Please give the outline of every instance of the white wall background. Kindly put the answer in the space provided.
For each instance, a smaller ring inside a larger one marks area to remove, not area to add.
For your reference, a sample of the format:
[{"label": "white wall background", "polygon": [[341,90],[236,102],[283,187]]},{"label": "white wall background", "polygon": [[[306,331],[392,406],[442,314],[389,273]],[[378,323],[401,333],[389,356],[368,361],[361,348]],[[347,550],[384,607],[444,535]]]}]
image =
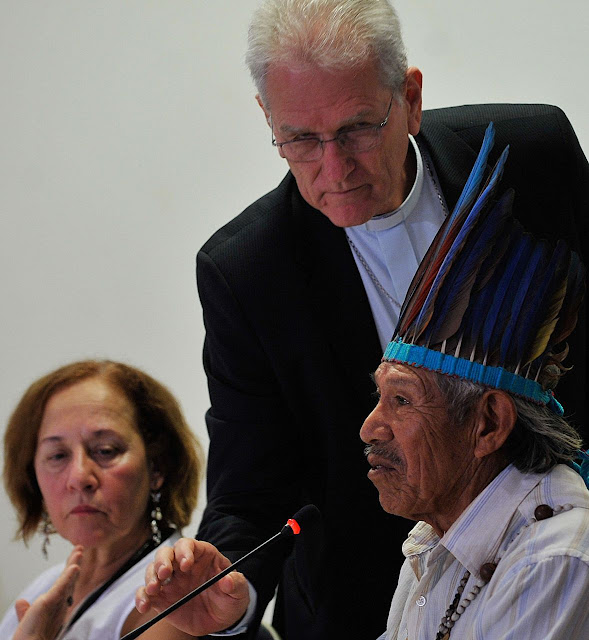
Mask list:
[{"label": "white wall background", "polygon": [[[0,0],[0,421],[2,425],[30,381],[69,360],[98,356],[128,361],[162,380],[177,394],[193,427],[206,445],[203,415],[208,403],[200,359],[203,330],[194,279],[194,253],[212,232],[277,183],[286,169],[270,144],[270,135],[253,99],[254,91],[243,63],[247,25],[256,0]],[[548,102],[564,107],[587,153],[589,146],[587,71],[589,4],[584,0],[564,0],[557,6],[549,0],[444,0],[397,0],[410,60],[424,71],[424,107],[477,102]],[[12,540],[16,522],[4,493],[0,494],[0,613],[23,587],[45,565],[36,539],[29,550]],[[51,562],[61,560],[68,545],[52,542]],[[195,514],[193,532],[201,512]]]}]

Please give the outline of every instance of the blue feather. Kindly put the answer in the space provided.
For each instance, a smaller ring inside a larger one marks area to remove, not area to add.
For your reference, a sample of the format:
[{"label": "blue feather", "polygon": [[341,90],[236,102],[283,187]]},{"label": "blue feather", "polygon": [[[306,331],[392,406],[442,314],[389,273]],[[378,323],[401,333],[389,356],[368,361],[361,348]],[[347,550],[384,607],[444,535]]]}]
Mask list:
[{"label": "blue feather", "polygon": [[461,351],[467,359],[471,357],[473,350],[475,351],[475,359],[482,361],[484,354],[484,350],[481,345],[479,349],[479,355],[482,351],[483,356],[476,358],[476,351],[475,347],[479,344],[484,324],[488,316],[489,311],[494,295],[492,288],[494,282],[499,280],[500,274],[496,271],[491,277],[489,281],[489,286],[474,292],[471,298],[471,302],[463,318],[462,324],[459,330],[459,334],[463,336],[463,345]]},{"label": "blue feather", "polygon": [[[448,275],[440,288],[436,305],[435,320],[430,323],[424,334],[425,344],[437,344],[454,335],[460,327],[473,290],[480,278],[479,273],[482,269],[495,268],[496,260],[486,261],[487,257],[495,245],[496,240],[504,230],[505,224],[511,213],[511,206],[514,192],[508,191],[495,205],[472,233]],[[491,275],[483,270],[482,277],[488,279]]]},{"label": "blue feather", "polygon": [[[476,356],[475,346],[479,344],[477,361],[482,361],[486,351],[482,346],[482,336],[484,325],[488,321],[490,310],[496,297],[496,292],[504,272],[505,264],[509,260],[510,250],[513,244],[519,240],[522,232],[520,223],[509,217],[501,233],[506,241],[496,243],[480,270],[474,286],[470,304],[464,317],[459,332],[463,337],[464,351],[468,358]],[[510,189],[507,193],[513,193]]]},{"label": "blue feather", "polygon": [[542,243],[537,243],[532,252],[523,269],[520,273],[520,277],[515,290],[510,310],[510,317],[504,329],[501,341],[500,356],[502,366],[507,367],[517,365],[517,360],[511,360],[515,355],[511,347],[512,337],[521,319],[520,315],[526,296],[538,275],[538,270],[541,265],[542,258],[545,256],[545,247]]},{"label": "blue feather", "polygon": [[454,216],[461,210],[470,206],[474,200],[479,190],[485,171],[489,154],[494,145],[495,136],[494,123],[490,122],[486,130],[482,144],[477,158],[461,194],[454,208],[452,216]]},{"label": "blue feather", "polygon": [[544,243],[545,256],[549,259],[542,272],[534,281],[527,296],[514,334],[512,348],[515,354],[514,361],[525,366],[531,358],[529,352],[543,324],[551,317],[556,319],[564,301],[564,294],[556,302],[556,308],[550,308],[554,303],[553,298],[555,291],[561,287],[568,272],[568,250],[564,242],[560,240],[554,252]]},{"label": "blue feather", "polygon": [[476,201],[446,255],[436,275],[420,311],[411,329],[412,340],[417,340],[425,328],[431,315],[433,302],[437,296],[439,288],[453,262],[456,255],[461,249],[467,237],[491,198],[501,177],[508,153],[508,146],[502,153],[496,164],[485,188]]},{"label": "blue feather", "polygon": [[[419,266],[417,271],[409,286],[407,294],[400,310],[398,322],[393,338],[402,330],[406,335],[410,327],[403,327],[407,322],[406,317],[414,317],[413,311],[408,310],[422,294],[420,290],[431,281],[430,275],[438,262],[438,257],[443,250],[446,239],[457,231],[462,223],[461,217],[465,216],[480,187],[484,174],[489,154],[494,144],[494,126],[492,122],[487,127],[481,148],[461,194],[451,214],[447,217]],[[414,326],[414,322],[409,321]]]},{"label": "blue feather", "polygon": [[525,265],[532,247],[530,235],[524,234],[520,226],[516,226],[514,230],[508,250],[504,258],[503,267],[498,281],[494,287],[488,285],[488,289],[494,294],[492,304],[488,307],[482,333],[482,346],[484,355],[491,354],[497,349],[506,319],[503,311],[512,305],[505,305],[505,300],[509,298],[512,293],[510,287],[512,280],[518,269]]}]

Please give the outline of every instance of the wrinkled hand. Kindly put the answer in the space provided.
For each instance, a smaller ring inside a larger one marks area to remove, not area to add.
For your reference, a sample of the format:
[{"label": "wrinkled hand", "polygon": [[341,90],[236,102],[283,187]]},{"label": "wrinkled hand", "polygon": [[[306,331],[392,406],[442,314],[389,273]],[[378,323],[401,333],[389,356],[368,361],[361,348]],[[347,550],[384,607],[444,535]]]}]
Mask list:
[{"label": "wrinkled hand", "polygon": [[15,607],[19,624],[12,640],[54,640],[66,617],[68,609],[68,598],[72,596],[75,584],[79,575],[83,548],[77,545],[72,551],[60,576],[48,591],[39,597],[31,604],[24,600],[16,600]]},{"label": "wrinkled hand", "polygon": [[[211,544],[189,538],[182,538],[175,543],[174,547],[162,547],[156,554],[154,561],[146,568],[145,585],[136,591],[136,605],[139,613],[146,613],[151,607],[158,613],[226,568],[232,563]],[[175,627],[189,634],[199,636],[223,630],[237,622],[246,612],[249,602],[249,593],[245,577],[240,573],[234,571],[169,615],[166,620]]]}]

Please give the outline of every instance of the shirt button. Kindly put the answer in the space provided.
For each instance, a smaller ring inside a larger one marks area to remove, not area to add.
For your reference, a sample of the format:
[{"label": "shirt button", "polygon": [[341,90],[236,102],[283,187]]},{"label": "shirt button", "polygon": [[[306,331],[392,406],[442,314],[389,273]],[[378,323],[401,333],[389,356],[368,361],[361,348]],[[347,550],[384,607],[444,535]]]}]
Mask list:
[{"label": "shirt button", "polygon": [[423,607],[426,603],[427,600],[426,599],[422,594],[416,601],[417,606],[419,607]]}]

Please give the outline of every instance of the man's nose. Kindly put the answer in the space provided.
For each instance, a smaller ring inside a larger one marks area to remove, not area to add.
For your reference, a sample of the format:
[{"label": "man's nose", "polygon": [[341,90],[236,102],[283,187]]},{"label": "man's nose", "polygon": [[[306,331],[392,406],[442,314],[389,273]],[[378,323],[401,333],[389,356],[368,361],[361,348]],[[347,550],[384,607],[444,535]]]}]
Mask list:
[{"label": "man's nose", "polygon": [[364,421],[360,431],[360,437],[364,443],[369,444],[379,441],[383,442],[388,441],[393,439],[393,435],[389,425],[383,420],[382,412],[380,409],[380,405],[377,405]]},{"label": "man's nose", "polygon": [[96,474],[96,464],[88,454],[84,451],[77,451],[72,456],[68,478],[68,488],[80,491],[93,491],[98,485],[98,478]]},{"label": "man's nose", "polygon": [[337,139],[331,139],[323,142],[322,171],[331,182],[343,182],[354,169],[356,164],[352,154],[342,148]]}]

